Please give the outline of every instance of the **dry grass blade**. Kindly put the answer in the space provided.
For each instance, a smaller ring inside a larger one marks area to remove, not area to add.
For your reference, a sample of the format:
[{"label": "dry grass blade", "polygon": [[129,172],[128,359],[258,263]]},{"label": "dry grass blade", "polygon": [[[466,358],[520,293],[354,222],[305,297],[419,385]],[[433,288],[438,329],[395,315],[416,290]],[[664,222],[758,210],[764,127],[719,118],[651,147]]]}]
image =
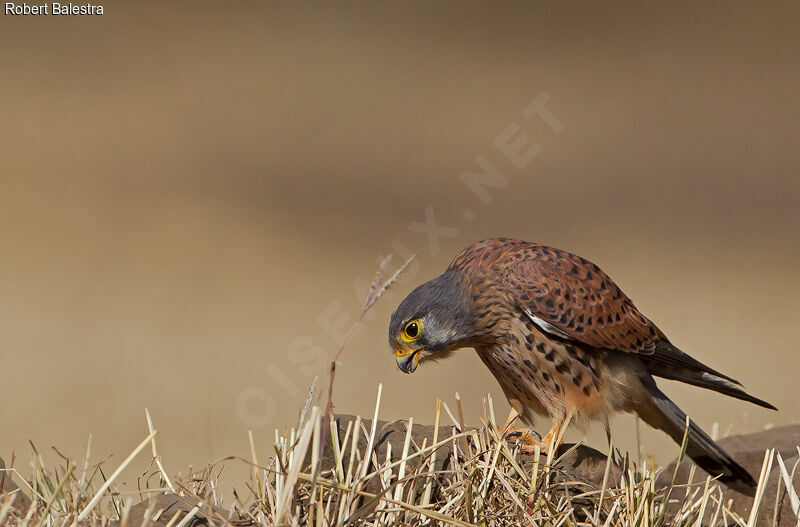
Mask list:
[{"label": "dry grass blade", "polygon": [[[158,454],[157,449],[155,434],[151,441],[153,459],[159,469],[161,476],[163,480],[173,493],[177,493],[162,463],[161,458]],[[152,435],[155,430],[149,410],[145,407],[145,413],[149,431]]]},{"label": "dry grass blade", "polygon": [[4,523],[11,510],[18,493],[14,493],[5,495],[0,503],[0,525],[4,525]]},{"label": "dry grass blade", "polygon": [[792,479],[787,470],[780,452],[776,452],[776,456],[778,463],[782,479],[786,488],[790,501],[791,508],[797,519],[797,526],[800,527],[800,499],[793,485]]},{"label": "dry grass blade", "polygon": [[760,504],[763,499],[767,484],[767,482],[772,466],[775,453],[775,449],[770,449],[765,452],[765,456],[754,499],[747,524],[750,527],[755,527],[758,515]]},{"label": "dry grass blade", "polygon": [[661,513],[656,523],[656,527],[659,527],[663,525],[666,518],[667,510],[671,495],[676,483],[679,469],[685,456],[687,447],[690,423],[689,417],[687,415],[685,423],[684,434],[681,444],[680,451],[675,463],[675,466],[670,484],[667,489],[663,502]]},{"label": "dry grass blade", "polygon": [[391,255],[387,256],[381,263],[372,283],[364,305],[363,312],[365,312],[387,291],[409,266],[417,256],[414,254],[407,259],[395,272],[388,280],[383,280],[391,260]]},{"label": "dry grass blade", "polygon": [[46,518],[53,504],[61,493],[65,485],[69,480],[71,476],[75,466],[68,462],[67,468],[64,474],[58,484],[50,499],[45,506],[42,516]]},{"label": "dry grass blade", "polygon": [[313,407],[311,412],[311,416],[301,433],[286,480],[283,485],[282,493],[279,497],[277,504],[277,511],[275,515],[276,523],[283,523],[283,519],[290,506],[294,492],[294,487],[304,463],[305,455],[313,434],[315,422],[319,417],[317,408]]},{"label": "dry grass blade", "polygon": [[363,308],[358,318],[353,324],[349,330],[331,362],[329,373],[329,380],[328,395],[323,416],[323,428],[320,440],[327,436],[329,423],[333,410],[333,390],[335,382],[336,365],[346,347],[359,327],[368,311],[383,294],[407,268],[414,259],[416,255],[412,255],[387,281],[382,282],[384,276],[391,260],[391,255],[382,261],[370,288]]},{"label": "dry grass blade", "polygon": [[86,518],[101,498],[110,485],[114,482],[119,475],[128,465],[150,442],[158,433],[154,430],[140,443],[118,467],[99,489],[95,495],[81,512],[77,516],[73,524],[75,526]]},{"label": "dry grass blade", "polygon": [[370,286],[366,299],[362,308],[362,312],[366,312],[379,298],[381,295],[384,282],[384,277],[387,271],[393,255],[390,254],[382,260]]}]

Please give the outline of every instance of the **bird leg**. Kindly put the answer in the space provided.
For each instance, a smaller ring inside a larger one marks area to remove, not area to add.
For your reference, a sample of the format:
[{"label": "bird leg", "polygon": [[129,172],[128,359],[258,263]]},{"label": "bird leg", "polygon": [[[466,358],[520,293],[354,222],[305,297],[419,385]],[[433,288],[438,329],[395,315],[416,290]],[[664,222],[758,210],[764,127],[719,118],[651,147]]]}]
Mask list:
[{"label": "bird leg", "polygon": [[511,411],[502,431],[502,437],[505,439],[518,439],[521,443],[522,451],[527,454],[534,454],[538,445],[540,453],[547,454],[553,444],[554,438],[558,438],[561,428],[564,424],[565,420],[557,418],[553,418],[550,429],[544,439],[536,432],[531,429],[522,429],[513,427],[514,422],[520,415],[518,411],[512,407]]}]

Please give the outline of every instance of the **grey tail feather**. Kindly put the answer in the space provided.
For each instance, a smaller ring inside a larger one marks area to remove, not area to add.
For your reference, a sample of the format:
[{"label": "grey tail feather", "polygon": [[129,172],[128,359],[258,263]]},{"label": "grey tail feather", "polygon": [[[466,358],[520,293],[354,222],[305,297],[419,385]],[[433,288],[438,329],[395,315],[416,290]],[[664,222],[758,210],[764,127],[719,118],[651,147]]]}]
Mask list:
[{"label": "grey tail feather", "polygon": [[663,378],[679,381],[712,390],[769,409],[778,410],[775,406],[744,391],[739,382],[709,367],[686,354],[664,339],[656,343],[654,354],[641,356],[646,367],[651,374]]},{"label": "grey tail feather", "polygon": [[[687,441],[686,454],[701,468],[714,477],[719,476],[718,481],[725,483],[728,487],[747,495],[753,496],[756,488],[756,482],[750,473],[738,463],[703,431],[700,427],[690,420]],[[686,414],[662,392],[658,388],[654,380],[650,378],[642,381],[650,396],[650,403],[641,408],[637,412],[643,420],[653,427],[664,431],[678,444],[682,443],[686,426]]]}]

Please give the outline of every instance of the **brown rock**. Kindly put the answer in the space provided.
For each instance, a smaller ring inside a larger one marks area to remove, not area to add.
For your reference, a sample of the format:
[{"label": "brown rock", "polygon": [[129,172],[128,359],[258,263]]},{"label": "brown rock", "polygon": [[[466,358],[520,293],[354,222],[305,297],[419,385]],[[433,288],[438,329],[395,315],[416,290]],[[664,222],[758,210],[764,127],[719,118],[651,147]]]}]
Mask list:
[{"label": "brown rock", "polygon": [[[388,421],[378,420],[373,451],[380,463],[386,459],[387,450],[391,447],[392,459],[399,459],[402,453],[407,429],[407,421]],[[412,429],[410,452],[418,451],[424,442],[428,445],[432,444],[434,433],[434,427],[429,425],[421,425],[414,423]],[[448,443],[436,452],[435,471],[447,470],[451,462],[452,450],[452,443]],[[367,447],[368,439],[372,424],[370,419],[361,419],[361,428],[358,432],[358,441],[357,450],[363,453]],[[339,441],[341,446],[344,439],[349,422],[355,427],[356,416],[341,414],[336,416]],[[322,452],[322,470],[329,470],[335,467],[335,461],[331,444],[327,440]],[[380,482],[376,477],[367,482],[363,490],[375,493],[381,490]],[[452,426],[440,426],[438,437],[440,441],[452,435],[456,428]],[[415,458],[407,463],[407,474],[419,467],[420,458]],[[352,441],[348,439],[347,453],[349,454]],[[422,460],[427,463],[430,459],[426,457]],[[310,454],[306,460],[310,461]],[[353,436],[354,430],[349,435]]]},{"label": "brown rock", "polygon": [[[797,445],[800,444],[800,425],[792,425],[750,434],[738,435],[723,439],[718,442],[732,457],[758,479],[764,459],[765,449],[774,448],[781,454],[790,476],[794,466],[798,461]],[[775,519],[779,527],[796,527],[797,518],[792,511],[776,458],[773,463],[765,494],[758,511],[758,526],[772,526]],[[733,499],[733,510],[747,521],[753,504],[753,498],[730,489],[726,489],[726,496]],[[657,484],[665,487],[670,483],[675,467],[674,461],[660,473]],[[686,459],[679,468],[676,483],[683,484],[687,482],[692,461]],[[693,483],[704,483],[708,473],[697,467]],[[800,490],[800,469],[792,481],[796,489]]]},{"label": "brown rock", "polygon": [[778,450],[785,460],[788,457],[798,454],[797,447],[800,443],[800,425],[791,425],[771,429],[749,434],[738,435],[725,438],[718,442],[730,453],[749,452],[760,452],[763,458],[764,451],[768,448],[774,448]]},{"label": "brown rock", "polygon": [[0,499],[5,499],[6,496],[10,494],[15,494],[16,496],[14,500],[13,507],[16,511],[25,513],[30,506],[31,501],[29,497],[23,493],[12,479],[11,472],[7,472],[4,460],[0,457]]},{"label": "brown rock", "polygon": [[[127,527],[138,527],[142,525],[148,525],[152,527],[158,527],[165,526],[170,523],[174,525],[181,521],[196,505],[193,501],[173,495],[159,495],[131,507],[127,515],[127,519],[125,523]],[[252,522],[239,520],[232,517],[227,511],[205,504],[193,517],[189,525],[193,526],[214,524],[218,525],[226,523],[220,520],[227,520],[229,525],[250,526]],[[121,521],[114,521],[109,523],[109,527],[117,527],[121,525]],[[149,511],[150,519],[146,518]],[[171,520],[176,517],[175,521]]]},{"label": "brown rock", "polygon": [[[599,488],[602,484],[607,458],[605,454],[584,445],[565,444],[561,446],[557,452],[556,476],[558,481],[571,482],[579,482],[585,486]],[[377,459],[381,462],[386,459],[387,449],[391,447],[392,459],[398,459],[402,453],[407,427],[406,421],[384,421],[378,420],[374,449]],[[412,429],[411,452],[417,451],[424,442],[428,445],[433,443],[434,426],[415,424]],[[452,461],[452,441],[436,451],[435,471],[447,471]],[[356,416],[342,414],[336,416],[340,442],[343,440],[349,422],[355,424]],[[328,442],[322,451],[322,471],[334,468],[333,450]],[[359,434],[358,450],[363,452],[367,445],[367,436],[371,428],[371,420],[361,419],[363,430]],[[438,436],[439,442],[457,432],[455,426],[440,426]],[[381,490],[379,480],[367,481],[364,491],[376,493]],[[611,485],[618,483],[620,478],[620,471],[613,463],[609,481]],[[522,466],[529,472],[533,463],[532,456],[521,455]],[[420,458],[416,458],[408,464],[407,472],[413,471],[418,465]],[[546,456],[542,456],[540,462],[543,466]],[[424,462],[429,462],[429,458],[425,458]]]},{"label": "brown rock", "polygon": [[[566,481],[576,481],[595,489],[601,488],[608,459],[607,455],[585,445],[563,444],[558,449],[554,458],[556,460],[555,469],[561,473],[559,477]],[[618,465],[612,462],[609,469],[608,487],[618,487],[621,482],[622,473]]]}]

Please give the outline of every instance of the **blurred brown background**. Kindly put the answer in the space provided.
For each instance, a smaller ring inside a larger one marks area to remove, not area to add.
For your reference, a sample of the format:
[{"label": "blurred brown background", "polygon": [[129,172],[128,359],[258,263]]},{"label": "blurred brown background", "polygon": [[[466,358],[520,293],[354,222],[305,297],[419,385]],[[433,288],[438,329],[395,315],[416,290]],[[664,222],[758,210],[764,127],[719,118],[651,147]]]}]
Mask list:
[{"label": "blurred brown background", "polygon": [[[382,417],[432,419],[435,398],[462,394],[468,419],[478,425],[484,394],[491,393],[500,414],[508,408],[494,380],[471,351],[407,377],[398,372],[385,341],[391,309],[414,285],[439,273],[458,250],[479,238],[503,234],[548,243],[585,255],[603,267],[679,347],[738,379],[782,410],[775,414],[690,387],[662,384],[705,427],[742,432],[798,418],[796,342],[800,253],[800,148],[800,39],[796,7],[722,3],[687,6],[435,3],[376,5],[367,2],[342,5],[112,1],[102,17],[0,17],[3,125],[0,129],[0,350],[2,360],[0,456],[27,458],[29,438],[45,451],[52,444],[77,457],[91,432],[96,460],[114,453],[115,464],[146,435],[145,406],[153,413],[167,470],[178,471],[228,454],[248,456],[247,429],[253,429],[265,458],[275,430],[294,424],[314,374],[321,373],[361,303],[354,292],[371,279],[379,257],[403,247],[418,253],[418,263],[382,302],[343,356],[335,397],[338,411],[372,414],[377,384],[383,382]],[[493,141],[512,124],[542,148],[539,156],[520,171],[500,154]],[[483,154],[508,180],[502,188],[488,187],[491,203],[483,203],[458,179]],[[438,251],[408,225],[424,221],[427,207],[449,231]],[[565,127],[557,134],[540,118],[524,119],[521,111],[546,92],[548,108]],[[666,462],[677,449],[658,433],[643,431],[643,449]],[[635,448],[633,420],[622,417],[613,428],[624,448]],[[600,426],[588,438],[603,447]]]}]

